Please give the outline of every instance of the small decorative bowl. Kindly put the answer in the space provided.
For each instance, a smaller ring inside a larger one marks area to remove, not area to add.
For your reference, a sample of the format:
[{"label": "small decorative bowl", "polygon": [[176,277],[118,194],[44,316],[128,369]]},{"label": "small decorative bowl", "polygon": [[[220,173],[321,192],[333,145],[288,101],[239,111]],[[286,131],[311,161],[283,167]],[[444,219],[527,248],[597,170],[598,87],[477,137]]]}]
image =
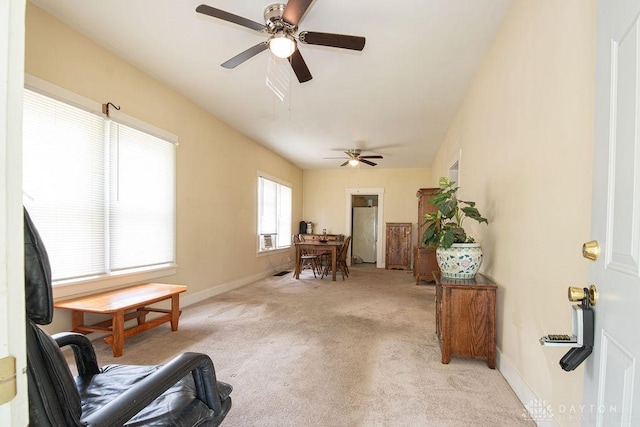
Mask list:
[{"label": "small decorative bowl", "polygon": [[328,241],[328,239],[319,239],[319,242],[322,243],[327,243]]}]

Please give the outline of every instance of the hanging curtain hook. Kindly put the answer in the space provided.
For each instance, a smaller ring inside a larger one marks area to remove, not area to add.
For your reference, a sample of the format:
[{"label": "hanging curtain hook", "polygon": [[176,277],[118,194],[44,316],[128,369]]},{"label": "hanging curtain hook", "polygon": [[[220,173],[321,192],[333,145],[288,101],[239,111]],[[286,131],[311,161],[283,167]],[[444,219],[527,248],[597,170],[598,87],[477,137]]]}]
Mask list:
[{"label": "hanging curtain hook", "polygon": [[109,116],[109,106],[111,106],[115,108],[116,110],[120,110],[121,108],[120,106],[116,106],[116,105],[110,102],[105,103],[107,104],[102,104],[102,111],[108,118]]}]

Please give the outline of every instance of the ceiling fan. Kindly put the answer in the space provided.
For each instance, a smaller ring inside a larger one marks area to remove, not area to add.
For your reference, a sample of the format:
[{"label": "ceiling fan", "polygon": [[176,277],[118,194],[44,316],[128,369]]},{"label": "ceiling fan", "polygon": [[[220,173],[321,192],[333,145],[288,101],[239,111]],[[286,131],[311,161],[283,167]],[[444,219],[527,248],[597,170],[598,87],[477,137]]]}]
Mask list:
[{"label": "ceiling fan", "polygon": [[366,159],[383,159],[383,156],[379,155],[375,155],[361,156],[361,149],[350,149],[343,152],[349,157],[328,157],[324,159],[348,159],[340,165],[342,167],[348,164],[352,166],[357,166],[360,162],[371,166],[376,166],[377,164]]},{"label": "ceiling fan", "polygon": [[300,83],[307,82],[313,78],[298,48],[298,42],[305,44],[326,46],[353,50],[362,51],[365,44],[365,37],[328,33],[303,31],[296,35],[300,21],[313,0],[290,0],[285,4],[274,4],[267,6],[264,12],[265,25],[231,13],[202,4],[196,8],[196,12],[227,21],[268,35],[268,39],[244,51],[220,65],[225,68],[232,69],[268,48],[278,57],[287,58]]}]

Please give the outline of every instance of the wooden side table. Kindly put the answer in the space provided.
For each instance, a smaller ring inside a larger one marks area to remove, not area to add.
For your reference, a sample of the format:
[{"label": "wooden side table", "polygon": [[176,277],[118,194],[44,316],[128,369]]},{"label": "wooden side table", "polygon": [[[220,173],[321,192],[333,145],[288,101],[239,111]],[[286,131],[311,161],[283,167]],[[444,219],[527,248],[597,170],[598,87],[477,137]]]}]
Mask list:
[{"label": "wooden side table", "polygon": [[497,285],[485,276],[478,273],[474,279],[467,280],[442,278],[438,275],[433,274],[436,281],[436,332],[440,342],[443,364],[449,363],[452,357],[464,357],[485,360],[490,369],[495,369],[496,317],[495,313]]}]

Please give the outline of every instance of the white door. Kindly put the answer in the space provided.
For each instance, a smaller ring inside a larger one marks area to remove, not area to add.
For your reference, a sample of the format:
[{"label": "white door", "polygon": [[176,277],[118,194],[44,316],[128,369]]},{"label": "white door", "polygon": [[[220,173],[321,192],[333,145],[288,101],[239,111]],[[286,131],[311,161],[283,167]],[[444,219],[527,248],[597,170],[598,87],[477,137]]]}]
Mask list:
[{"label": "white door", "polygon": [[597,0],[596,108],[594,154],[594,175],[592,221],[592,238],[598,241],[601,249],[600,257],[590,268],[590,283],[598,287],[600,297],[595,308],[595,340],[593,353],[586,363],[585,376],[583,425],[613,425],[640,426],[640,366],[636,366],[640,352],[640,334],[637,329],[640,324],[640,69],[640,2],[636,0]]}]

